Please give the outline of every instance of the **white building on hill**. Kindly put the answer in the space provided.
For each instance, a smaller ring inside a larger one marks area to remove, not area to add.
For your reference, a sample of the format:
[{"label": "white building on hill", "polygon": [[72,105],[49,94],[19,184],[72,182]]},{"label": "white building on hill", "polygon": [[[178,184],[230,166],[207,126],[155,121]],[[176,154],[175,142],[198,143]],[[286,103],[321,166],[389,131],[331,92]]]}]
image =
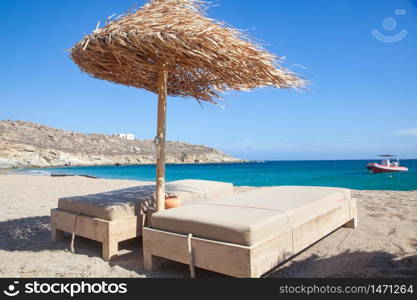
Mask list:
[{"label": "white building on hill", "polygon": [[129,134],[121,133],[123,134],[119,134],[119,137],[123,139],[130,140],[132,141],[135,140],[135,135],[133,134]]}]

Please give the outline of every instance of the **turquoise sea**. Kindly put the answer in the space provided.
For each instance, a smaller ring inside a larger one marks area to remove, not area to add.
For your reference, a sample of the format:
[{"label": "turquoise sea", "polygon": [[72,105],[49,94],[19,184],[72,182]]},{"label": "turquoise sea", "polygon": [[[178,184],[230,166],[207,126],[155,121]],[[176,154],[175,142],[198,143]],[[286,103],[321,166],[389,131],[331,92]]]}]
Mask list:
[{"label": "turquoise sea", "polygon": [[[346,160],[342,161],[270,161],[259,163],[228,164],[167,165],[167,181],[186,179],[200,179],[230,182],[238,186],[265,186],[288,185],[324,186],[341,187],[370,190],[417,190],[417,160],[404,160],[400,163],[411,170],[407,173],[377,174],[369,174],[365,167],[371,160]],[[145,180],[154,180],[155,172],[155,166],[150,165],[146,166],[129,166],[79,167],[51,168],[42,170],[50,173],[61,174],[89,175],[101,178],[114,179]]]}]

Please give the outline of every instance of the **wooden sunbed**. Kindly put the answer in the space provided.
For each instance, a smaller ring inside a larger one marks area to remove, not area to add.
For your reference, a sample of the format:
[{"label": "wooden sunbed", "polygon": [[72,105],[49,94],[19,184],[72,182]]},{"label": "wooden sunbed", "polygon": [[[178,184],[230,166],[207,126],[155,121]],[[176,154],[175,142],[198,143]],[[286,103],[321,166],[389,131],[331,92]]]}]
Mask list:
[{"label": "wooden sunbed", "polygon": [[235,277],[260,277],[340,227],[355,228],[357,223],[356,200],[351,198],[350,190],[318,187],[276,187],[237,194],[221,199],[198,203],[154,214],[151,220],[151,226],[143,228],[144,263],[147,270],[154,269],[158,258],[164,258]]},{"label": "wooden sunbed", "polygon": [[[97,241],[102,242],[102,256],[107,262],[118,255],[118,243],[127,240],[141,236],[147,212],[155,206],[155,185],[145,185],[126,189],[91,195],[58,199],[58,209],[51,210],[51,239],[55,242],[63,239],[65,232]],[[167,196],[176,196],[186,205],[195,201],[210,198],[219,198],[233,194],[233,185],[228,183],[198,180],[184,180],[168,183],[166,187]]]}]

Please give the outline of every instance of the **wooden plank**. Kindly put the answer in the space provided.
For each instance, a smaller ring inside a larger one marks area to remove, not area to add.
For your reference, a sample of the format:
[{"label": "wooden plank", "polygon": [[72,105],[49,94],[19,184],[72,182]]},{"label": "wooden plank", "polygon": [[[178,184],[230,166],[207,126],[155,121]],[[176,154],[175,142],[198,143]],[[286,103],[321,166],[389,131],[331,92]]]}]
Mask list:
[{"label": "wooden plank", "polygon": [[151,271],[158,270],[161,266],[163,262],[163,258],[162,258],[155,256],[154,256],[150,253],[144,248],[143,251],[144,269],[148,271]]},{"label": "wooden plank", "polygon": [[[197,267],[235,277],[241,277],[246,278],[251,276],[250,263],[250,248],[242,246],[213,241],[197,238],[191,238],[194,260],[194,265]],[[184,235],[161,231],[145,227],[143,230],[143,239],[145,267],[152,267],[153,261],[152,256],[160,257],[179,262],[185,264],[189,264],[188,245],[188,237]]]},{"label": "wooden plank", "polygon": [[109,222],[104,220],[82,216],[77,216],[77,215],[58,210],[51,210],[51,227],[62,231],[72,233],[74,229],[75,218],[77,217],[77,221],[75,235],[102,242],[107,238],[108,234]]},{"label": "wooden plank", "polygon": [[156,207],[158,212],[165,210],[165,158],[166,136],[166,119],[167,97],[167,81],[168,75],[167,70],[161,69],[159,78],[158,87],[158,120],[157,125],[156,148],[156,158],[157,162],[156,181]]},{"label": "wooden plank", "polygon": [[145,216],[134,216],[136,217],[131,217],[123,219],[112,221],[109,224],[110,228],[109,232],[111,237],[118,242],[138,237],[142,235],[142,229],[144,224]]},{"label": "wooden plank", "polygon": [[350,215],[351,219],[347,224],[346,222],[345,227],[353,229],[356,229],[358,225],[358,217],[357,204],[357,200],[358,199],[354,198],[350,200]]},{"label": "wooden plank", "polygon": [[[137,237],[141,235],[144,220],[144,216],[126,218],[114,221],[108,221],[100,219],[83,216],[78,216],[76,230],[76,235],[82,236],[91,239],[98,241],[102,241],[107,238],[111,227],[113,240],[122,241]],[[51,211],[51,228],[62,231],[72,233],[74,227],[74,223],[76,215],[55,209]]]},{"label": "wooden plank", "polygon": [[298,227],[293,230],[294,238],[294,253],[297,253],[307,248],[313,244],[326,236],[335,230],[341,227],[345,224],[350,220],[349,207],[349,202],[329,212],[309,221]]},{"label": "wooden plank", "polygon": [[261,276],[274,268],[287,260],[293,256],[292,232],[290,231],[278,237],[272,239],[259,245],[252,247],[251,252],[251,276],[249,277],[256,278],[261,277]]},{"label": "wooden plank", "polygon": [[58,242],[64,240],[64,231],[58,230],[55,227],[51,226],[51,241],[54,242]]},{"label": "wooden plank", "polygon": [[118,251],[119,253],[118,246],[118,241],[109,236],[109,237],[102,242],[102,257],[106,262],[110,261],[118,256]]}]

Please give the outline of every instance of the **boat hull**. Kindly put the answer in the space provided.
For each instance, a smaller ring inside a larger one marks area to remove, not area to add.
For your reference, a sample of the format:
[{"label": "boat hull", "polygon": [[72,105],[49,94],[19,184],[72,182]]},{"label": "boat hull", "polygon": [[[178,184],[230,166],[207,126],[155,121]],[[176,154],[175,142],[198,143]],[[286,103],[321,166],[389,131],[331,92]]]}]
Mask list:
[{"label": "boat hull", "polygon": [[407,167],[397,166],[386,166],[378,164],[369,164],[367,167],[368,170],[373,173],[390,173],[403,172],[407,172],[408,170],[408,168]]}]

